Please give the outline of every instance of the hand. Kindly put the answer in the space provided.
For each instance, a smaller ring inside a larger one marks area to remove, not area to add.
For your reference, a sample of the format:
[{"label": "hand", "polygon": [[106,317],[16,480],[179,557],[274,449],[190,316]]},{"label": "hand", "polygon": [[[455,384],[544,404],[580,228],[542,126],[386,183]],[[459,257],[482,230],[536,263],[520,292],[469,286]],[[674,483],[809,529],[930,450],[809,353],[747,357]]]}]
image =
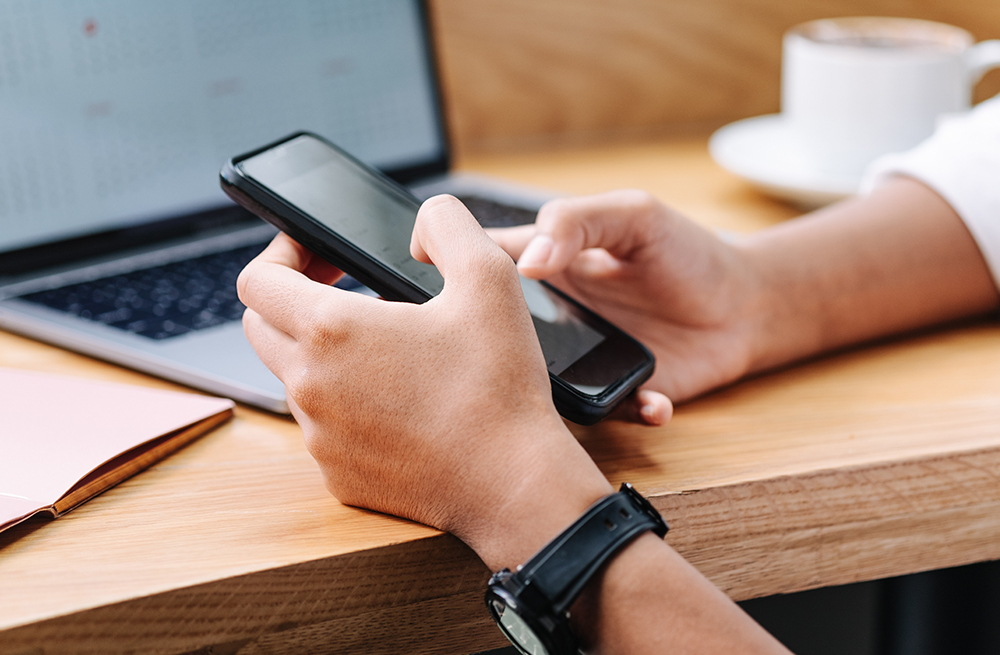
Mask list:
[{"label": "hand", "polygon": [[238,281],[239,296],[248,308],[244,316],[245,333],[263,361],[285,383],[290,409],[302,427],[309,452],[317,459],[329,490],[342,502],[410,518],[452,532],[471,545],[491,567],[519,565],[584,511],[592,503],[613,489],[563,424],[552,403],[548,374],[512,261],[486,235],[458,200],[441,196],[427,201],[418,215],[410,249],[416,259],[436,265],[445,279],[444,292],[422,305],[388,302],[329,287],[341,274],[283,234],[245,268]]},{"label": "hand", "polygon": [[869,195],[852,198],[729,244],[665,207],[645,192],[625,191],[550,202],[541,209],[535,225],[490,232],[496,241],[515,259],[523,276],[550,280],[652,348],[658,367],[644,390],[647,399],[658,391],[678,402],[755,372],[765,371],[812,355],[885,335],[994,310],[998,304],[997,288],[974,239],[954,209],[936,192],[914,179],[894,177]]},{"label": "hand", "polygon": [[643,418],[651,424],[669,405],[656,391],[677,402],[734,380],[746,373],[750,364],[750,342],[759,320],[753,304],[755,277],[739,250],[664,206],[646,192],[626,190],[587,197],[553,200],[541,208],[535,225],[489,231],[492,237],[517,261],[520,273],[529,278],[547,279],[644,343],[658,359],[655,373],[638,397]]},{"label": "hand", "polygon": [[[553,406],[546,368],[511,259],[485,235],[465,208],[453,198],[437,197],[426,202],[418,215],[410,250],[415,258],[436,265],[445,279],[444,292],[422,305],[387,302],[329,287],[341,274],[282,234],[246,268],[238,281],[246,334],[262,359],[285,384],[290,405],[331,492],[343,502],[414,519],[450,531],[470,545],[492,570],[520,565],[579,516],[591,503],[612,492],[610,485],[563,424]],[[597,652],[779,652],[781,647],[662,541],[647,533],[625,548],[574,606],[575,628]]]}]

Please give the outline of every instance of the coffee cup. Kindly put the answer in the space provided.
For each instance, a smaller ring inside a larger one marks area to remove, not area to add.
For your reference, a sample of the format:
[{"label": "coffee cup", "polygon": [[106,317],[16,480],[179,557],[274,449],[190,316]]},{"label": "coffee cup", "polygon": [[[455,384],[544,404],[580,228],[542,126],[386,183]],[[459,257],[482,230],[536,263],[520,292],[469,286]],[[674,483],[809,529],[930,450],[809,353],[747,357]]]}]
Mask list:
[{"label": "coffee cup", "polygon": [[976,42],[966,30],[950,25],[914,19],[868,17],[817,20],[800,25],[787,32],[783,41],[782,110],[792,138],[817,171],[840,176],[859,176],[870,161],[885,153],[907,150],[931,135],[940,116],[969,110],[975,84],[988,69],[1000,66],[1000,40]]}]

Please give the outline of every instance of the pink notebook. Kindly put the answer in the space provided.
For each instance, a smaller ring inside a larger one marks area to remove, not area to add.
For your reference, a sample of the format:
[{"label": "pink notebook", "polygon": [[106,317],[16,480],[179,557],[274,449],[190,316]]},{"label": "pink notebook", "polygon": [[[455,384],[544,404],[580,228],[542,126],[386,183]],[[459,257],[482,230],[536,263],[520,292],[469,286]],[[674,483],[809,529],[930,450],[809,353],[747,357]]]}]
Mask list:
[{"label": "pink notebook", "polygon": [[229,400],[0,367],[0,532],[42,511],[57,517],[169,454],[232,416],[234,403]]}]

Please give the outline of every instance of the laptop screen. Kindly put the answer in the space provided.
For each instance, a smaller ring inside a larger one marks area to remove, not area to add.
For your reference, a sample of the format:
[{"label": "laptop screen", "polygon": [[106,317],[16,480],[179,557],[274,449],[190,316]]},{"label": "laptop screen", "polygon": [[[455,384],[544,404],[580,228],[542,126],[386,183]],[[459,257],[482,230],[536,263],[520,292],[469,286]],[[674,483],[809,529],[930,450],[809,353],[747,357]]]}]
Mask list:
[{"label": "laptop screen", "polygon": [[217,174],[224,160],[300,129],[320,133],[363,160],[387,171],[414,169],[447,159],[422,3],[415,0],[117,0],[0,0],[0,181],[0,253],[230,204],[218,187]]}]

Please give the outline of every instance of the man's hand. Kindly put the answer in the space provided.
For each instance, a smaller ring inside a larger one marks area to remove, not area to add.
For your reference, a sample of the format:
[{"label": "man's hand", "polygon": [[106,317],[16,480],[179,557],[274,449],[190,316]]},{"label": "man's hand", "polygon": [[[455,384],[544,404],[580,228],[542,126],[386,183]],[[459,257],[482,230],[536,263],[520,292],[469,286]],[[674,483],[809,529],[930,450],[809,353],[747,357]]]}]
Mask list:
[{"label": "man's hand", "polygon": [[[456,199],[440,196],[425,203],[418,216],[411,245],[413,257],[436,265],[446,281],[442,294],[421,305],[383,301],[329,286],[341,273],[282,234],[242,272],[238,282],[239,296],[248,308],[244,316],[245,333],[265,364],[285,383],[290,408],[303,429],[308,449],[318,462],[330,491],[341,501],[417,520],[452,532],[471,545],[491,567],[520,564],[612,487],[564,426],[553,405],[546,368],[513,264]],[[537,506],[539,496],[551,499]]]},{"label": "man's hand", "polygon": [[644,192],[624,191],[550,202],[540,210],[536,225],[491,231],[493,238],[517,261],[520,272],[527,277],[548,279],[650,347],[657,358],[657,370],[638,397],[644,418],[657,411],[649,407],[659,392],[678,402],[745,376],[849,344],[993,310],[998,304],[997,289],[973,238],[953,208],[936,192],[916,180],[900,177],[886,183],[869,196],[854,198],[728,243],[669,209]]},{"label": "man's hand", "polygon": [[522,276],[549,280],[644,343],[657,356],[657,369],[639,399],[644,419],[651,423],[664,404],[652,390],[679,401],[736,379],[747,372],[750,364],[750,338],[759,320],[759,310],[753,305],[755,276],[738,251],[705,230],[666,207],[645,192],[624,190],[594,196],[555,200],[543,206],[534,225],[489,231],[492,237],[517,261]]}]

